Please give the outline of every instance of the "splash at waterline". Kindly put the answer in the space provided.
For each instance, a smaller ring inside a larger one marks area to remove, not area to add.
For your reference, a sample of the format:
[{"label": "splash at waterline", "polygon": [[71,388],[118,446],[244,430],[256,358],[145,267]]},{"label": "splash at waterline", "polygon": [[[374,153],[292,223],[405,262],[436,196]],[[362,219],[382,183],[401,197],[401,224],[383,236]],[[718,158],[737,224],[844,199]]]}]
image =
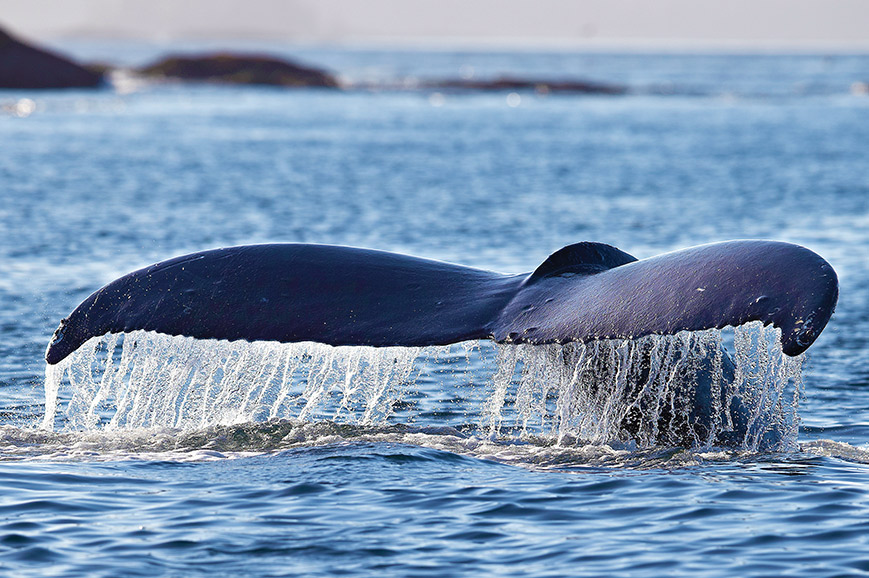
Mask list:
[{"label": "splash at waterline", "polygon": [[681,332],[672,336],[649,336],[639,339],[541,345],[518,345],[471,342],[439,347],[335,347],[322,344],[200,340],[141,331],[93,338],[61,364],[46,366],[44,429],[74,431],[107,431],[146,428],[174,428],[188,431],[217,426],[286,419],[368,425],[386,424],[398,418],[394,409],[421,387],[453,387],[437,377],[439,362],[465,360],[456,369],[478,395],[462,397],[463,411],[476,434],[491,438],[545,436],[559,443],[628,443],[647,448],[657,444],[705,447],[723,443],[748,449],[793,447],[797,434],[802,358],[782,355],[778,329],[753,323],[732,330],[732,343],[723,331]]}]

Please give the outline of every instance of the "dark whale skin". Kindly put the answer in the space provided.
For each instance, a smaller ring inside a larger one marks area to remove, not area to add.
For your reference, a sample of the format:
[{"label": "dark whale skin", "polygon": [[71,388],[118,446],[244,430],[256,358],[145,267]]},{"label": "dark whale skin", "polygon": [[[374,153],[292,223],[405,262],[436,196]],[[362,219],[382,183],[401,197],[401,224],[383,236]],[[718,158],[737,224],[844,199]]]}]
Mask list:
[{"label": "dark whale skin", "polygon": [[174,258],[123,276],[92,294],[61,322],[45,354],[48,364],[58,364],[92,336],[141,330],[206,339],[295,342],[312,341],[333,345],[408,346],[440,345],[474,339],[493,339],[498,342],[543,343],[638,337],[740,325],[755,320],[781,328],[784,354],[799,355],[814,342],[832,315],[838,296],[838,280],[832,267],[818,255],[800,246],[776,241],[738,240],[694,247],[639,260],[609,245],[587,242],[571,245],[556,252],[531,274],[510,275],[376,250],[316,244],[265,244],[216,249]]}]

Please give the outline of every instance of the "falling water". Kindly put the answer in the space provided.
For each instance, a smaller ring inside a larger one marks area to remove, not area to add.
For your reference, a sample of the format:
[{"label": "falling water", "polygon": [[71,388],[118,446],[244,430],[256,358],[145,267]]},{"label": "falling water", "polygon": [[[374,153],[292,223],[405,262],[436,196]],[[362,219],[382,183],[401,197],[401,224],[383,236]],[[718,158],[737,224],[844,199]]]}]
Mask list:
[{"label": "falling water", "polygon": [[384,421],[410,379],[419,348],[334,347],[310,342],[286,344],[272,342],[218,341],[169,336],[151,332],[135,332],[92,339],[57,367],[48,366],[46,381],[46,412],[43,427],[55,428],[59,395],[64,385],[72,392],[62,416],[67,429],[105,429],[159,427],[190,429],[279,418],[330,419],[366,424]]},{"label": "falling water", "polygon": [[706,447],[718,444],[737,445],[747,449],[791,447],[795,442],[798,425],[797,409],[802,386],[801,375],[802,357],[790,358],[781,352],[780,330],[754,323],[734,329],[731,355],[725,345],[725,336],[721,331],[681,332],[672,336],[649,336],[634,340],[614,340],[534,346],[525,344],[499,346],[492,392],[484,412],[489,435],[512,433],[555,436],[560,444],[572,439],[595,443],[624,442],[647,448],[658,444]]},{"label": "falling water", "polygon": [[[753,448],[791,444],[796,436],[801,360],[782,355],[777,330],[752,324],[736,329],[729,355],[721,331],[683,332],[673,336],[650,336],[639,339],[544,345],[498,345],[488,384],[490,391],[483,407],[474,410],[481,432],[492,438],[545,436],[558,442],[629,443],[645,448],[658,444],[706,446],[722,443]],[[374,425],[386,422],[398,401],[449,347],[334,347],[321,344],[199,340],[140,331],[92,339],[61,364],[47,367],[45,429],[102,430],[164,427],[191,430],[214,426],[283,419]],[[482,353],[471,344],[460,344],[468,358]]]}]

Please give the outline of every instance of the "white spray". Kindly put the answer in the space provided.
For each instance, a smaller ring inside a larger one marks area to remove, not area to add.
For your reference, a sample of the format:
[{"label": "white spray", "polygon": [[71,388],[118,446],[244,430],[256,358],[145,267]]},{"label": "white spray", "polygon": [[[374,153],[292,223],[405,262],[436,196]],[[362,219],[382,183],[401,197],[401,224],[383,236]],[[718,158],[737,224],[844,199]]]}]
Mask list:
[{"label": "white spray", "polygon": [[[689,441],[694,445],[712,445],[737,428],[744,429],[739,445],[754,449],[768,442],[773,431],[779,446],[793,443],[796,435],[801,359],[782,355],[777,330],[754,323],[735,330],[731,365],[725,352],[721,332],[714,330],[638,339],[544,345],[496,345],[495,366],[486,380],[491,389],[483,408],[470,412],[480,416],[483,433],[493,436],[547,436],[562,444],[574,440],[597,443],[628,442],[640,447]],[[177,428],[186,430],[275,419],[326,420],[360,425],[386,423],[396,404],[435,357],[450,351],[450,347],[409,348],[335,347],[321,344],[199,340],[140,331],[92,339],[60,364],[46,368],[44,429],[105,430],[144,428]],[[703,391],[704,427],[696,427],[695,391]],[[468,357],[482,352],[472,344],[460,344]]]}]

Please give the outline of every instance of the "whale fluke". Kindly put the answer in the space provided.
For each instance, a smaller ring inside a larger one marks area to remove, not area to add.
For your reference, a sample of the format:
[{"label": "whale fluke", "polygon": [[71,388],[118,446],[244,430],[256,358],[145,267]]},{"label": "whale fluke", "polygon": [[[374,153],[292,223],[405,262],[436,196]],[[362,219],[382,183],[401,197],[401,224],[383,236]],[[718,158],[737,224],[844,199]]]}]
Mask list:
[{"label": "whale fluke", "polygon": [[606,244],[593,242],[581,242],[564,247],[551,255],[539,266],[534,270],[528,278],[527,283],[532,283],[538,280],[569,273],[595,273],[623,265],[637,260],[636,258],[612,246]]},{"label": "whale fluke", "polygon": [[838,280],[830,264],[804,247],[781,242],[745,240],[699,246],[640,260],[610,245],[583,242],[558,250],[531,274],[509,275],[387,252],[338,246],[302,244],[267,244],[216,249],[175,258],[125,275],[93,293],[61,322],[45,354],[48,364],[58,364],[92,336],[141,330],[206,339],[295,342],[312,341],[335,345],[399,346],[443,345],[473,339],[493,339],[499,342],[545,343],[633,337],[735,326],[755,320],[781,328],[784,354],[797,356],[813,343],[831,316],[837,300]]}]

